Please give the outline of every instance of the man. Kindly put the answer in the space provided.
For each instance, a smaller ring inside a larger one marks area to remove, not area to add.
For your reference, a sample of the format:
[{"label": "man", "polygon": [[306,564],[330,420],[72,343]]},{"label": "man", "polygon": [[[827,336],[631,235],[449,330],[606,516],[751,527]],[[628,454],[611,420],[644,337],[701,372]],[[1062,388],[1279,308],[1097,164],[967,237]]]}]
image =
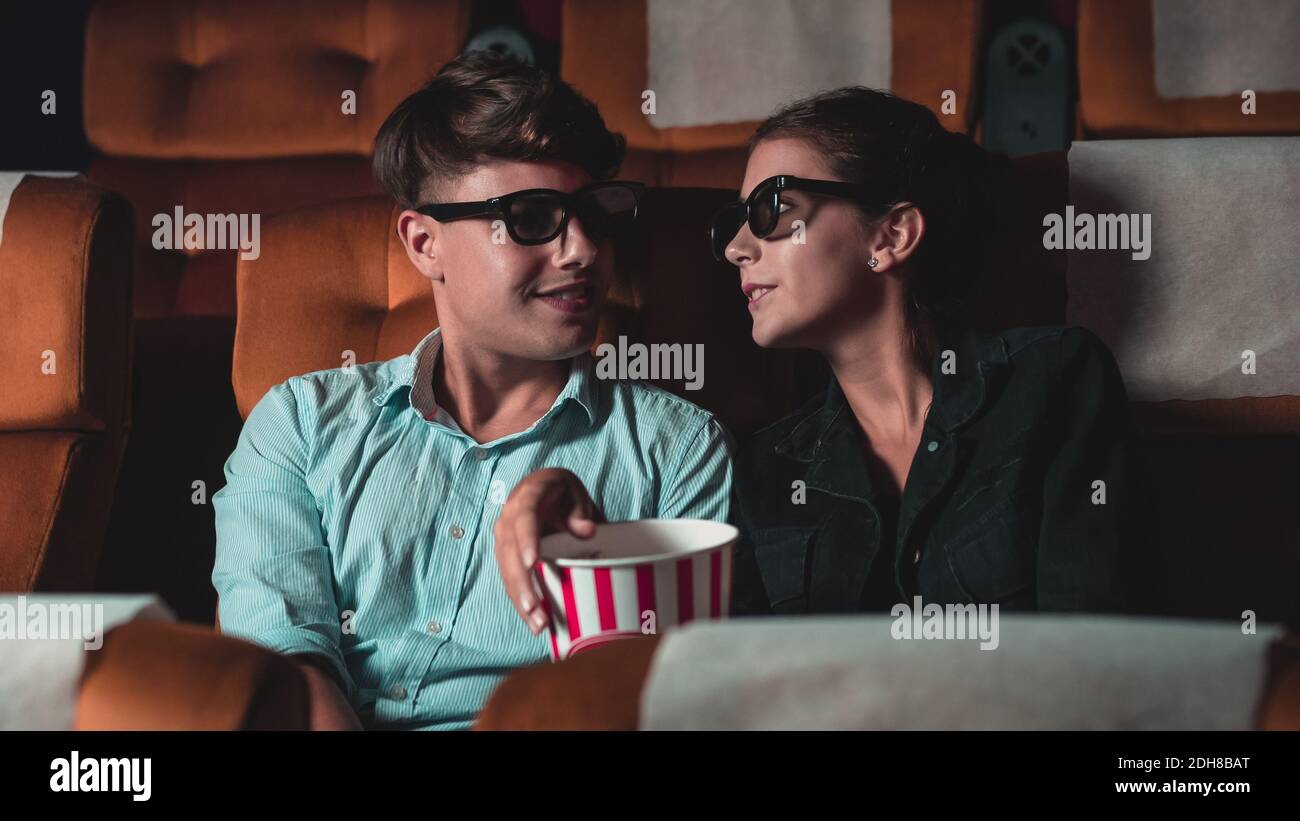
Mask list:
[{"label": "man", "polygon": [[559,512],[540,526],[590,533],[598,510],[611,520],[667,517],[728,518],[731,472],[728,437],[713,416],[665,391],[641,384],[598,380],[589,353],[613,262],[611,235],[634,218],[639,186],[608,182],[623,160],[623,139],[608,132],[593,104],[544,71],[487,53],[473,53],[448,65],[389,115],[376,140],[375,173],[402,207],[397,231],[413,265],[432,283],[440,324],[408,356],[295,377],[272,388],[252,411],[226,468],[227,485],[214,496],[218,537],[214,575],[222,629],[298,658],[311,682],[312,724],[318,728],[465,728],[497,682],[510,669],[547,658],[547,642],[521,622],[504,589],[494,551],[496,541],[532,540],[538,533],[493,532],[503,501],[521,477],[546,467],[581,481],[596,500]]}]

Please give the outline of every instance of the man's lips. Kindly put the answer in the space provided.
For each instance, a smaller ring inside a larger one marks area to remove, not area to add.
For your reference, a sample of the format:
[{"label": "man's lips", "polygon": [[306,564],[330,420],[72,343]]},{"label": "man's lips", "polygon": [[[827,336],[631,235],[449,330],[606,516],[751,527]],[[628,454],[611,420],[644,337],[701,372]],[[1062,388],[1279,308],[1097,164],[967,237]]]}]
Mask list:
[{"label": "man's lips", "polygon": [[594,300],[594,287],[589,283],[577,283],[571,285],[554,288],[534,294],[534,297],[562,312],[573,314],[585,312],[592,307]]}]

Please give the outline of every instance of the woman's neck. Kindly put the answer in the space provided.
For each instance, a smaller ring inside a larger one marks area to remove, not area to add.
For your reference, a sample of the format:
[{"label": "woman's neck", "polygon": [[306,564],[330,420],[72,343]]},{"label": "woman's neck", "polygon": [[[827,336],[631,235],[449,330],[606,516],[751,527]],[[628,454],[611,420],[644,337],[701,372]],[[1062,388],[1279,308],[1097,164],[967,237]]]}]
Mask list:
[{"label": "woman's neck", "polygon": [[[928,364],[924,362],[902,317],[896,316],[869,324],[824,352],[832,370],[860,426],[874,446],[906,442],[918,439],[933,397],[933,387]],[[933,348],[931,331],[926,327],[922,337],[925,349]]]}]

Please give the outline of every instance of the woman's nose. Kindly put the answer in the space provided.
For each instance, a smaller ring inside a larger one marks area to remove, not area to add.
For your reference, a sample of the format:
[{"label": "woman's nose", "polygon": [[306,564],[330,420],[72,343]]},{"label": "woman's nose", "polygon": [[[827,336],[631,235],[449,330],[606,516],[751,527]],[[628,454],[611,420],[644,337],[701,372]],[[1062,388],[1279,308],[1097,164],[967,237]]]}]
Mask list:
[{"label": "woman's nose", "polygon": [[757,261],[760,255],[758,244],[747,224],[744,224],[725,249],[724,255],[730,263],[738,267]]}]

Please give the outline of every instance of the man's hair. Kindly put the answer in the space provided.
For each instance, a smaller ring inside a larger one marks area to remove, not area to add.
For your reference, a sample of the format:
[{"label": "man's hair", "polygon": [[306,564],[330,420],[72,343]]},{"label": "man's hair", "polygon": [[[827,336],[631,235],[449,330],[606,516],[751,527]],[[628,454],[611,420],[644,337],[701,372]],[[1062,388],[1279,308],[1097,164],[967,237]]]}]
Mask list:
[{"label": "man's hair", "polygon": [[563,160],[582,168],[595,180],[609,179],[619,170],[625,151],[625,138],[608,130],[594,104],[564,82],[546,71],[503,54],[476,50],[447,63],[425,86],[408,96],[387,118],[377,134],[373,164],[377,179],[404,209],[441,200],[447,184],[491,160]]}]

